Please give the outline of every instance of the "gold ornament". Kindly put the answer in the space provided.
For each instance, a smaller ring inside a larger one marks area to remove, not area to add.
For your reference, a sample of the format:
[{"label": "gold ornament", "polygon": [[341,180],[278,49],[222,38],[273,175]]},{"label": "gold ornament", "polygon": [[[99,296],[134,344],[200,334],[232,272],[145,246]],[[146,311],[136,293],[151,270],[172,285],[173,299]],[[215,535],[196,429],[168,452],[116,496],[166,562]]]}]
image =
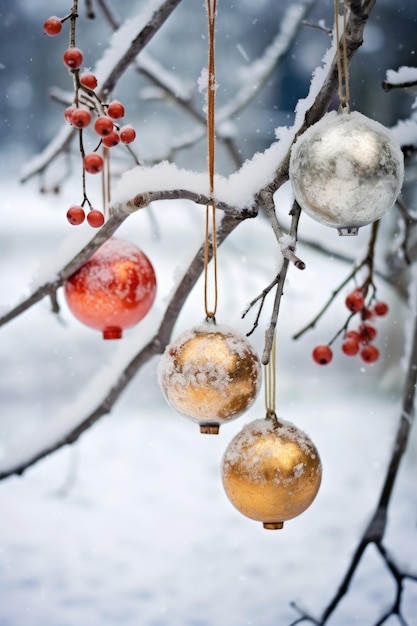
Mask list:
[{"label": "gold ornament", "polygon": [[232,504],[244,515],[254,520],[261,521],[265,529],[278,529],[283,527],[284,522],[297,516],[307,509],[313,501],[321,484],[322,468],[318,451],[305,433],[288,422],[277,420],[275,415],[264,420],[259,419],[248,424],[233,438],[224,455],[222,466],[222,478],[225,491]]},{"label": "gold ornament", "polygon": [[355,235],[360,227],[380,219],[393,205],[401,189],[404,172],[404,160],[400,147],[390,132],[382,125],[358,112],[350,112],[344,110],[340,113],[332,111],[304,132],[292,147],[289,174],[294,196],[305,213],[322,224],[337,228],[341,235]]},{"label": "gold ornament", "polygon": [[166,348],[158,367],[158,376],[160,384],[168,403],[179,413],[200,424],[200,432],[206,434],[218,434],[220,424],[236,419],[242,413],[254,402],[261,385],[261,372],[258,358],[249,342],[229,328],[209,321],[184,333]]}]

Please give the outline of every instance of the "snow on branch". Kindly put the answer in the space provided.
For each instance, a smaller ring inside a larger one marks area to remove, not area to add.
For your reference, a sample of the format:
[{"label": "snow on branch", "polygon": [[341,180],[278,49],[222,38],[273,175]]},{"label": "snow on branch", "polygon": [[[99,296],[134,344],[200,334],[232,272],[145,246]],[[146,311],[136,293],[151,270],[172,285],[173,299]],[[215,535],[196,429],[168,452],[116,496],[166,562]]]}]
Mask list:
[{"label": "snow on branch", "polygon": [[417,87],[417,67],[402,66],[397,70],[387,70],[386,74],[386,78],[382,85],[385,90],[390,90],[396,88],[402,88]]}]

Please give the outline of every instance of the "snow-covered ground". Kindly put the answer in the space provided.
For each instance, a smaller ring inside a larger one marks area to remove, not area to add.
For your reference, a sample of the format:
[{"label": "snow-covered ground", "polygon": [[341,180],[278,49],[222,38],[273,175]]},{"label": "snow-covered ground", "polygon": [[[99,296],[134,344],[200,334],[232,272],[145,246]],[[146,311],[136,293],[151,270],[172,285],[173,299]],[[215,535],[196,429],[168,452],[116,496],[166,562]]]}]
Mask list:
[{"label": "snow-covered ground", "polygon": [[[323,465],[323,482],[315,502],[303,515],[286,523],[282,531],[265,531],[261,525],[241,516],[228,501],[221,486],[220,461],[229,442],[243,424],[264,415],[262,396],[244,417],[221,428],[219,436],[201,436],[196,425],[173,413],[165,404],[156,381],[156,358],[135,378],[108,418],[103,418],[73,445],[56,452],[20,476],[0,482],[0,626],[285,626],[297,617],[291,601],[318,617],[336,589],[348,565],[357,540],[370,518],[383,480],[400,411],[399,361],[402,312],[394,307],[389,320],[381,321],[383,363],[368,368],[337,354],[333,365],[321,369],[310,360],[311,346],[330,337],[346,313],[338,303],[317,330],[294,343],[289,336],[310,320],[326,297],[347,273],[346,267],[334,261],[327,264],[309,248],[298,250],[308,266],[303,273],[291,268],[278,335],[277,413],[306,431],[319,449]],[[75,396],[110,361],[122,362],[155,326],[181,270],[194,253],[203,231],[203,208],[168,201],[153,207],[159,230],[158,237],[146,214],[131,217],[120,233],[141,246],[154,262],[159,282],[158,300],[149,320],[127,332],[122,342],[103,342],[99,334],[80,325],[64,307],[58,320],[50,314],[45,300],[0,330],[1,403],[0,416],[0,462],[3,468],[13,455],[25,452],[56,427],[57,416],[81,410]],[[65,222],[68,197],[40,197],[32,184],[22,189],[11,186],[2,198],[0,281],[3,309],[17,301],[29,289],[38,259],[53,267],[61,241],[76,231]],[[218,320],[245,334],[252,321],[239,319],[244,306],[272,279],[277,262],[276,245],[267,225],[259,218],[243,224],[219,251],[220,293]],[[332,626],[372,626],[393,599],[396,587],[372,545],[368,550],[347,597],[328,624]],[[385,544],[399,564],[416,572],[416,439],[415,432],[397,480]],[[198,283],[178,320],[175,335],[203,318],[202,285]],[[417,586],[407,583],[403,610],[410,626],[417,626]],[[328,239],[359,257],[367,235],[341,242],[333,231]],[[253,337],[257,349],[262,348],[263,325]],[[309,235],[319,228],[308,222]],[[103,376],[103,383],[110,380],[111,368]],[[387,331],[398,327],[397,338]]]}]

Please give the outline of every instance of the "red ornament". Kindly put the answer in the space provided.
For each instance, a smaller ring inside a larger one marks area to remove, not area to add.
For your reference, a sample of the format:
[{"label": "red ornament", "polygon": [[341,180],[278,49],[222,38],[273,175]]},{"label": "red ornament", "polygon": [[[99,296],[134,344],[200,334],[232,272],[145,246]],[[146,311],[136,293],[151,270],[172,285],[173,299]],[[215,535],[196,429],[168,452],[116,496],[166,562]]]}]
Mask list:
[{"label": "red ornament", "polygon": [[147,314],[154,302],[156,290],[156,279],[153,267],[146,255],[131,242],[113,237],[104,243],[94,255],[74,274],[64,282],[65,298],[70,309],[77,319],[88,326],[103,331],[103,339],[118,339],[122,337],[122,331],[133,326]]}]

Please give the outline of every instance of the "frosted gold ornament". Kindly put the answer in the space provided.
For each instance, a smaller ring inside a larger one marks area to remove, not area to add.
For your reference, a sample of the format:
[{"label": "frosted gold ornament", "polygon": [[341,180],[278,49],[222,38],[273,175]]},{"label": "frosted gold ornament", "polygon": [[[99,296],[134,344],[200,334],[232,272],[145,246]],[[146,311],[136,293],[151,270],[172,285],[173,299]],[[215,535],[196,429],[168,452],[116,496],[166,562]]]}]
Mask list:
[{"label": "frosted gold ornament", "polygon": [[358,112],[350,112],[343,109],[339,113],[332,111],[308,129],[298,138],[291,151],[289,175],[295,198],[305,213],[322,224],[337,228],[341,235],[355,235],[360,227],[380,219],[393,205],[401,189],[404,173],[404,160],[400,147],[389,131],[383,126]]},{"label": "frosted gold ornament", "polygon": [[274,418],[256,420],[248,424],[233,439],[225,452],[222,463],[222,477],[224,489],[230,501],[243,515],[263,523],[265,529],[278,529],[283,527],[284,522],[301,514],[311,505],[319,489],[322,475],[322,468],[318,451],[306,434],[291,423],[278,420]]},{"label": "frosted gold ornament", "polygon": [[257,355],[249,342],[229,328],[212,322],[207,322],[184,333],[166,348],[158,367],[159,382],[168,403],[180,414],[200,424],[200,431],[205,434],[217,434],[220,425],[236,418],[246,410],[254,401],[261,386],[261,369]]}]

